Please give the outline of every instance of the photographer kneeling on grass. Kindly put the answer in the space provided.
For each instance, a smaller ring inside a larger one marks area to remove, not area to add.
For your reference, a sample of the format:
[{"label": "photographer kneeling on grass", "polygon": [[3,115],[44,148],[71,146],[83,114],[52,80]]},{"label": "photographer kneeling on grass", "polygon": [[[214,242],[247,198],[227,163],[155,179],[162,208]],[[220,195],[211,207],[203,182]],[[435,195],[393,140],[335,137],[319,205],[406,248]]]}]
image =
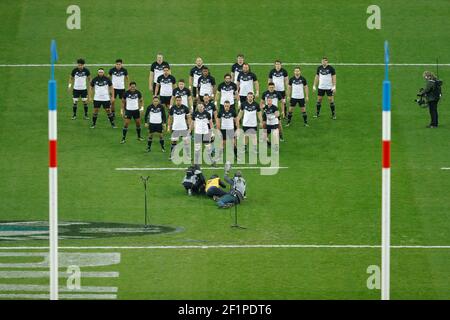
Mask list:
[{"label": "photographer kneeling on grass", "polygon": [[194,165],[189,167],[186,171],[185,176],[183,179],[182,184],[190,197],[193,194],[204,194],[205,192],[205,184],[206,184],[204,176],[199,165]]}]

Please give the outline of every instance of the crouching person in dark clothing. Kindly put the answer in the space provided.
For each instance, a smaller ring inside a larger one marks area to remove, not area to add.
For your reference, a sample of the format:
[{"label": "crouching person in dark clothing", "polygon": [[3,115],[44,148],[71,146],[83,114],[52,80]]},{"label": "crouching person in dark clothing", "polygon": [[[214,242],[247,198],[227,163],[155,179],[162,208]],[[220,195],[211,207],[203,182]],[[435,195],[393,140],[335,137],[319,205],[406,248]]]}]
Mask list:
[{"label": "crouching person in dark clothing", "polygon": [[212,175],[208,181],[206,183],[206,188],[205,188],[207,196],[212,198],[215,200],[221,197],[227,193],[223,188],[226,188],[226,184],[222,181],[220,179],[217,175]]},{"label": "crouching person in dark clothing", "polygon": [[228,177],[227,172],[225,176],[226,182],[230,184],[231,188],[229,193],[227,193],[221,197],[217,200],[217,204],[219,208],[228,208],[241,203],[246,197],[246,182],[242,175],[240,171],[237,171],[232,179]]},{"label": "crouching person in dark clothing", "polygon": [[199,165],[195,165],[190,167],[186,170],[185,176],[182,182],[182,184],[190,197],[193,194],[201,194],[205,193],[205,183],[206,185],[205,179]]}]

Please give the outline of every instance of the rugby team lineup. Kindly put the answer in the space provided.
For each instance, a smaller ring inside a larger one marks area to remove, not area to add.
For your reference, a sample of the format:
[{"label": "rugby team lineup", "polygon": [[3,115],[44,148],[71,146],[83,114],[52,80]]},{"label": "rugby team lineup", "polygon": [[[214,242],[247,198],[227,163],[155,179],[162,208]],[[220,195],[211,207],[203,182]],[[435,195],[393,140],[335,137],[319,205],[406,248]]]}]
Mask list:
[{"label": "rugby team lineup", "polygon": [[[151,64],[148,80],[148,89],[152,97],[149,105],[144,110],[144,95],[126,69],[122,59],[116,59],[115,66],[106,72],[102,67],[93,75],[82,58],[77,60],[77,65],[72,71],[69,78],[68,89],[73,94],[72,119],[76,121],[79,101],[81,100],[84,110],[83,119],[92,120],[90,128],[94,130],[102,107],[105,111],[112,128],[116,128],[116,115],[118,110],[123,120],[122,136],[120,143],[125,145],[131,120],[135,122],[137,139],[143,142],[142,123],[148,129],[147,152],[151,152],[154,138],[158,138],[162,153],[166,151],[164,136],[165,131],[170,135],[170,151],[169,160],[174,160],[175,152],[184,149],[184,157],[191,159],[191,140],[194,140],[194,164],[201,164],[201,151],[204,144],[206,163],[214,164],[222,159],[225,147],[233,150],[235,160],[240,161],[245,151],[258,153],[258,127],[260,130],[260,149],[263,141],[276,154],[279,150],[279,143],[283,141],[283,128],[291,125],[296,106],[299,106],[304,126],[309,127],[307,109],[310,94],[307,79],[303,76],[301,66],[295,66],[290,74],[283,66],[281,60],[275,60],[273,67],[261,85],[256,74],[251,71],[250,64],[246,62],[243,54],[238,54],[235,62],[219,83],[201,57],[197,57],[191,70],[187,81],[181,78],[177,80],[172,74],[170,65],[164,58],[163,54],[158,53],[155,61]],[[332,121],[337,119],[334,98],[336,91],[336,71],[328,62],[328,57],[323,57],[314,77],[313,91],[318,93],[313,118],[320,118],[323,96],[327,95]],[[237,146],[239,138],[243,138],[243,150]],[[92,119],[89,116],[89,103],[93,103]],[[260,96],[260,86],[268,88]],[[218,150],[212,145],[217,142]],[[178,144],[180,138],[183,143]]]}]

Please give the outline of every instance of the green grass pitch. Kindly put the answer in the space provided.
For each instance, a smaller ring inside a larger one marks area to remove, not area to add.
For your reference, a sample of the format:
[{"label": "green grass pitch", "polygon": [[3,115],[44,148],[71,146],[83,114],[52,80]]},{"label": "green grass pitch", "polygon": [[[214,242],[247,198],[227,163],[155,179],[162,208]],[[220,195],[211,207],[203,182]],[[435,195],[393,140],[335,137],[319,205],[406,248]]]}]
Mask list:
[{"label": "green grass pitch", "polygon": [[[117,299],[379,299],[380,291],[367,289],[367,266],[380,264],[381,248],[279,248],[273,247],[188,249],[177,246],[255,245],[380,245],[381,239],[381,84],[384,75],[382,66],[337,66],[336,122],[329,119],[328,102],[323,103],[321,120],[312,119],[316,97],[311,91],[308,109],[310,128],[303,128],[299,109],[295,113],[292,126],[285,128],[285,142],[281,144],[280,165],[290,167],[273,176],[262,176],[255,170],[244,171],[248,184],[248,198],[240,208],[240,221],[248,230],[234,230],[229,227],[232,221],[229,211],[220,211],[210,199],[185,196],[181,186],[182,171],[150,171],[150,212],[153,223],[184,228],[181,232],[160,235],[60,240],[60,247],[75,247],[61,252],[119,252],[122,260],[113,269],[121,275],[109,280],[82,278],[82,286],[106,285],[118,287]],[[104,63],[107,68],[120,56],[144,95],[146,106],[151,100],[147,88],[149,67],[127,67],[127,63],[152,63],[157,52],[162,52],[170,63],[193,63],[196,56],[202,56],[206,63],[234,62],[237,53],[244,52],[247,62],[273,62],[277,57],[284,62],[319,62],[323,55],[329,56],[330,63],[383,63],[383,40],[390,41],[392,63],[434,63],[437,56],[442,63],[450,63],[449,2],[444,0],[430,2],[380,0],[382,30],[368,30],[366,25],[368,1],[210,1],[77,1],[81,9],[81,30],[67,30],[66,25],[68,1],[17,1],[0,3],[1,34],[0,73],[2,123],[0,129],[0,221],[42,221],[48,219],[47,92],[49,67],[5,67],[10,64],[45,64],[49,62],[49,41],[56,38],[60,64],[73,64],[78,57],[84,57],[92,73],[97,69],[89,63]],[[440,168],[450,166],[450,112],[447,95],[450,72],[448,65],[440,68],[439,75],[444,81],[444,95],[439,107],[441,127],[436,130],[425,129],[429,115],[413,102],[417,90],[423,85],[422,72],[434,66],[401,66],[390,67],[392,86],[392,244],[396,246],[450,246],[450,172]],[[103,111],[95,130],[89,130],[89,122],[79,119],[71,122],[71,96],[67,89],[67,80],[72,67],[57,67],[58,99],[59,215],[60,221],[78,221],[143,224],[143,191],[138,172],[117,172],[116,167],[167,167],[172,165],[156,146],[151,154],[145,154],[145,142],[136,141],[132,123],[127,144],[120,145],[122,119],[117,122],[119,129],[110,129]],[[450,299],[450,249],[419,248],[392,248],[391,290],[393,299]],[[47,240],[1,241],[1,252],[9,252],[2,247],[47,246]],[[252,66],[258,76],[263,90],[271,66]],[[211,66],[211,73],[220,81],[230,66]],[[189,67],[174,66],[172,72],[176,78],[188,78]],[[302,73],[312,85],[316,67],[305,65]],[[96,250],[76,249],[87,246],[130,247]],[[23,279],[2,279],[1,284],[31,283]],[[172,249],[137,249],[146,246],[176,246]],[[45,285],[48,281],[41,277],[32,283]],[[10,257],[0,257],[0,262],[17,261]],[[292,75],[293,65],[285,66]],[[37,252],[17,249],[13,252]]]}]

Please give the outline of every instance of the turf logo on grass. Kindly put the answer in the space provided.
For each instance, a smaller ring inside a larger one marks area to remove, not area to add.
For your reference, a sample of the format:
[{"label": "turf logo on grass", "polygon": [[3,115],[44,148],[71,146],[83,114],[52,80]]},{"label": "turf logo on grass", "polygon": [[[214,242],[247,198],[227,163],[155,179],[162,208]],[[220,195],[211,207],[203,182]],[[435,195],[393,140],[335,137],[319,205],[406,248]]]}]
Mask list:
[{"label": "turf logo on grass", "polygon": [[[178,232],[183,228],[167,226],[155,225],[145,228],[141,225],[120,223],[98,222],[60,222],[58,230],[60,239],[85,239],[115,237],[140,236],[147,235],[164,234]],[[11,222],[0,222],[0,241],[38,240],[48,240],[49,227],[47,221],[13,221]]]}]

